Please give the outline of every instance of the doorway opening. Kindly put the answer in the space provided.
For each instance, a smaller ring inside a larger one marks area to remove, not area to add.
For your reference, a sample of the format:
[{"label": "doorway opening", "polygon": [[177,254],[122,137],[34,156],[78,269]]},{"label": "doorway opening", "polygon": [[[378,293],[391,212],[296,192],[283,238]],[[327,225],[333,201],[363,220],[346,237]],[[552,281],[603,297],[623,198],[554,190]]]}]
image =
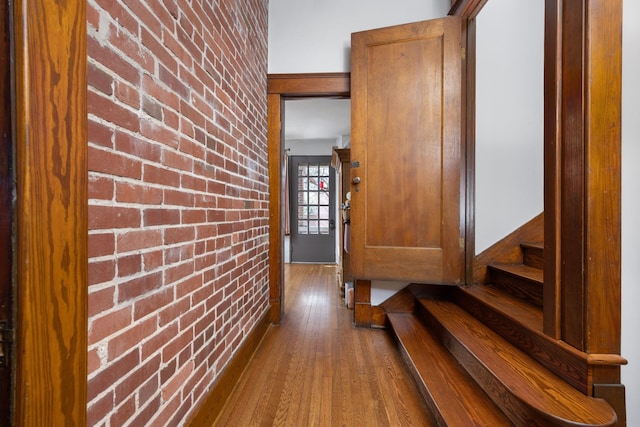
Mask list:
[{"label": "doorway opening", "polygon": [[[269,239],[270,277],[270,303],[271,307],[270,318],[271,323],[280,323],[284,314],[284,308],[285,288],[284,284],[285,246],[285,210],[287,194],[286,176],[284,172],[286,132],[294,122],[295,114],[291,110],[287,116],[285,105],[290,100],[300,102],[305,99],[325,100],[332,99],[348,100],[350,96],[350,73],[320,73],[318,74],[272,74],[268,76],[268,128],[270,203],[270,235]],[[306,126],[306,131],[311,128]],[[285,127],[285,115],[287,118]]]}]

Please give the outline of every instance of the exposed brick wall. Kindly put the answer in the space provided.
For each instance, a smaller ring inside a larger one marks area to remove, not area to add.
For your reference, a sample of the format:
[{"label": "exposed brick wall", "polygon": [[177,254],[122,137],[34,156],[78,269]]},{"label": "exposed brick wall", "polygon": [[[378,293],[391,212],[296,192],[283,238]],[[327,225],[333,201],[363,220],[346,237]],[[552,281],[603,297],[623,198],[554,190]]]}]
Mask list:
[{"label": "exposed brick wall", "polygon": [[180,1],[176,0],[88,0],[89,102],[89,273],[88,424],[94,426],[181,425],[268,307],[268,187],[266,122],[267,0]]}]

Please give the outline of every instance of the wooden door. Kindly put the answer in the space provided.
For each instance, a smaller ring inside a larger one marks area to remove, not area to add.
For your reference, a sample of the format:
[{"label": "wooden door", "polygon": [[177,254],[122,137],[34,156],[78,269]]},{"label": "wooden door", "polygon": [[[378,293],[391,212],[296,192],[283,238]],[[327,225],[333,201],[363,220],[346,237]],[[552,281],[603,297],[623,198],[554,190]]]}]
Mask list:
[{"label": "wooden door", "polygon": [[462,77],[461,21],[456,16],[362,32],[352,34],[352,75],[351,197],[352,203],[351,230],[351,263],[353,276],[362,279],[397,280],[423,283],[460,284],[464,276],[464,168],[462,142],[462,106],[461,91]]}]

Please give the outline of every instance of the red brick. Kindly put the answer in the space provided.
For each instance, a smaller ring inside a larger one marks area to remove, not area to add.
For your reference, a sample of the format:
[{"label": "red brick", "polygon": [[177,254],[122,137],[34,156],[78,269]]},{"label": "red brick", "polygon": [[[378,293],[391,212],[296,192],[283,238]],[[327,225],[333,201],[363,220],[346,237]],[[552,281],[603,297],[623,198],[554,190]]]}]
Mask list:
[{"label": "red brick", "polygon": [[148,422],[158,410],[160,407],[160,398],[158,395],[148,402],[146,406],[136,412],[136,415],[130,425],[135,426],[144,426],[148,424]]},{"label": "red brick", "polygon": [[113,101],[91,91],[88,91],[88,109],[89,113],[100,117],[118,126],[137,133],[140,129],[140,119],[137,113],[120,105],[113,102]]},{"label": "red brick", "polygon": [[111,148],[113,147],[113,130],[109,127],[101,123],[96,122],[95,120],[89,119],[88,122],[88,141],[93,144],[99,145],[104,147]]},{"label": "red brick", "polygon": [[183,211],[182,216],[182,223],[187,224],[204,223],[206,220],[206,210],[202,209],[191,209],[187,211]]},{"label": "red brick", "polygon": [[136,109],[140,108],[140,94],[138,90],[130,85],[122,81],[118,81],[116,85],[116,98],[123,103],[128,105]]},{"label": "red brick", "polygon": [[89,317],[92,317],[110,309],[114,307],[115,299],[115,286],[111,286],[103,289],[95,290],[90,290],[88,296],[88,313]]},{"label": "red brick", "polygon": [[142,271],[142,256],[139,254],[130,255],[118,258],[117,263],[118,277],[124,277],[133,275]]},{"label": "red brick", "polygon": [[134,305],[134,320],[136,321],[150,314],[158,311],[164,307],[172,303],[173,299],[173,290],[170,288],[166,288],[136,301]]},{"label": "red brick", "polygon": [[122,203],[131,203],[155,205],[161,204],[163,200],[163,191],[156,187],[152,187],[144,185],[140,185],[128,182],[118,182],[116,185],[116,201]]},{"label": "red brick", "polygon": [[177,206],[190,207],[194,206],[194,202],[195,198],[193,193],[182,190],[170,190],[168,189],[164,191],[164,206]]},{"label": "red brick", "polygon": [[125,330],[109,339],[108,348],[109,360],[115,359],[120,355],[140,346],[141,342],[154,333],[157,328],[157,322],[155,318],[150,318],[144,321],[135,323],[131,328]]},{"label": "red brick", "polygon": [[177,152],[168,150],[163,150],[163,165],[172,168],[190,172],[193,171],[193,160],[182,153]]},{"label": "red brick", "polygon": [[161,273],[152,273],[144,276],[131,279],[118,285],[118,303],[133,299],[140,296],[155,290],[162,286],[162,277]]},{"label": "red brick", "polygon": [[161,34],[161,30],[163,27],[155,14],[147,8],[145,4],[140,2],[136,0],[126,0],[123,2],[131,11],[131,13],[135,16],[137,21],[143,24],[148,28],[155,32],[159,37]]},{"label": "red brick", "polygon": [[166,85],[180,97],[184,99],[188,99],[189,91],[189,87],[184,84],[176,75],[172,73],[163,66],[159,64],[159,77],[162,82]]},{"label": "red brick", "polygon": [[106,415],[112,411],[113,407],[113,392],[109,392],[98,400],[90,403],[87,407],[86,416],[87,425],[90,426],[98,425],[100,420],[102,420]]},{"label": "red brick", "polygon": [[193,261],[189,261],[173,267],[167,268],[165,271],[165,283],[169,284],[173,283],[190,275],[194,273],[194,265]]},{"label": "red brick", "polygon": [[156,209],[146,209],[144,212],[144,226],[163,225],[175,225],[180,223],[180,211],[176,209],[165,209],[160,208]]},{"label": "red brick", "polygon": [[115,52],[106,45],[102,45],[90,34],[87,38],[87,49],[91,58],[123,79],[135,85],[139,85],[140,79],[140,73],[137,69],[122,58]]},{"label": "red brick", "polygon": [[149,96],[166,106],[178,112],[180,105],[180,98],[173,92],[160,84],[161,83],[150,76],[144,75],[142,78],[142,91]]},{"label": "red brick", "polygon": [[92,349],[94,350],[89,350],[87,356],[87,369],[88,375],[91,375],[101,367],[101,362],[100,358],[96,349]]},{"label": "red brick", "polygon": [[89,230],[120,228],[131,228],[140,226],[141,215],[139,209],[126,208],[119,206],[109,206],[89,205]]},{"label": "red brick", "polygon": [[168,342],[173,337],[178,333],[178,327],[177,323],[170,324],[168,325],[160,323],[159,325],[162,329],[152,337],[146,341],[142,345],[142,357],[145,359],[150,357],[161,350],[163,345]]},{"label": "red brick", "polygon": [[142,28],[141,33],[141,38],[142,44],[150,50],[158,61],[167,67],[167,69],[173,72],[177,72],[177,62],[170,52],[166,48],[164,45],[159,42],[157,36],[148,31],[146,28]]},{"label": "red brick", "polygon": [[89,146],[88,158],[89,171],[98,172],[136,179],[141,179],[142,167],[140,161],[120,154]]},{"label": "red brick", "polygon": [[88,195],[89,199],[106,200],[112,200],[114,195],[114,183],[112,178],[109,178],[102,176],[89,175],[89,180]]},{"label": "red brick", "polygon": [[89,258],[97,257],[101,256],[110,255],[114,253],[115,249],[115,238],[113,233],[99,233],[94,234],[89,234],[88,239],[88,252]]},{"label": "red brick", "polygon": [[192,331],[188,330],[181,333],[173,339],[173,340],[163,347],[162,354],[162,359],[165,364],[172,359],[186,346],[192,341],[193,337]]},{"label": "red brick", "polygon": [[160,249],[152,252],[148,252],[143,255],[144,270],[148,272],[155,270],[163,265],[163,253],[164,251]]},{"label": "red brick", "polygon": [[[96,0],[97,4],[110,14],[112,19],[117,22],[119,26],[126,28],[131,34],[138,34],[139,25],[137,19],[129,12],[118,3],[111,0]],[[88,54],[92,54],[91,50]]]},{"label": "red brick", "polygon": [[107,260],[105,261],[93,261],[89,262],[88,267],[89,285],[92,285],[105,282],[112,280],[115,276],[115,262],[112,260]]},{"label": "red brick", "polygon": [[158,145],[150,143],[138,137],[122,132],[116,132],[115,137],[115,147],[119,152],[123,152],[140,159],[159,163],[161,155],[161,149]]},{"label": "red brick", "polygon": [[159,230],[152,230],[143,229],[139,230],[132,230],[117,236],[116,244],[118,252],[120,253],[143,249],[155,247],[162,244],[162,232]]},{"label": "red brick", "polygon": [[107,95],[113,95],[113,79],[111,75],[110,75],[100,68],[93,62],[88,62],[88,82],[89,86]]},{"label": "red brick", "polygon": [[185,382],[194,369],[193,362],[190,361],[182,367],[180,369],[174,376],[162,389],[162,394],[163,400],[169,400],[171,396],[175,394]]},{"label": "red brick", "polygon": [[195,237],[195,231],[194,227],[177,227],[175,228],[169,228],[165,230],[164,241],[165,245],[170,245],[182,242],[193,240]]},{"label": "red brick", "polygon": [[121,426],[125,425],[126,421],[130,419],[136,412],[136,396],[132,395],[123,403],[117,409],[115,413],[111,416],[110,421],[110,425],[115,426]]},{"label": "red brick", "polygon": [[189,310],[190,306],[190,302],[188,297],[186,297],[174,302],[174,303],[165,307],[160,311],[159,316],[159,322],[160,326],[162,326],[170,324],[176,320],[184,313]]},{"label": "red brick", "polygon": [[94,344],[113,334],[119,330],[124,328],[130,324],[132,319],[131,312],[132,312],[131,307],[125,307],[118,310],[99,317],[94,317],[90,320],[89,327],[89,345]]}]

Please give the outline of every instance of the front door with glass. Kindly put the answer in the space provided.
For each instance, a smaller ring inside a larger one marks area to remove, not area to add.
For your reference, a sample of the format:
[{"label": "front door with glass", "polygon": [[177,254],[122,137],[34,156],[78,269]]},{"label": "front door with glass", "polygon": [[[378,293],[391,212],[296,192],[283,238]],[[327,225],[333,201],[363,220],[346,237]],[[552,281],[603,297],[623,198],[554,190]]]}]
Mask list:
[{"label": "front door with glass", "polygon": [[290,160],[291,240],[291,261],[301,263],[334,263],[336,250],[335,231],[335,172],[330,166],[331,156],[291,156]]}]

